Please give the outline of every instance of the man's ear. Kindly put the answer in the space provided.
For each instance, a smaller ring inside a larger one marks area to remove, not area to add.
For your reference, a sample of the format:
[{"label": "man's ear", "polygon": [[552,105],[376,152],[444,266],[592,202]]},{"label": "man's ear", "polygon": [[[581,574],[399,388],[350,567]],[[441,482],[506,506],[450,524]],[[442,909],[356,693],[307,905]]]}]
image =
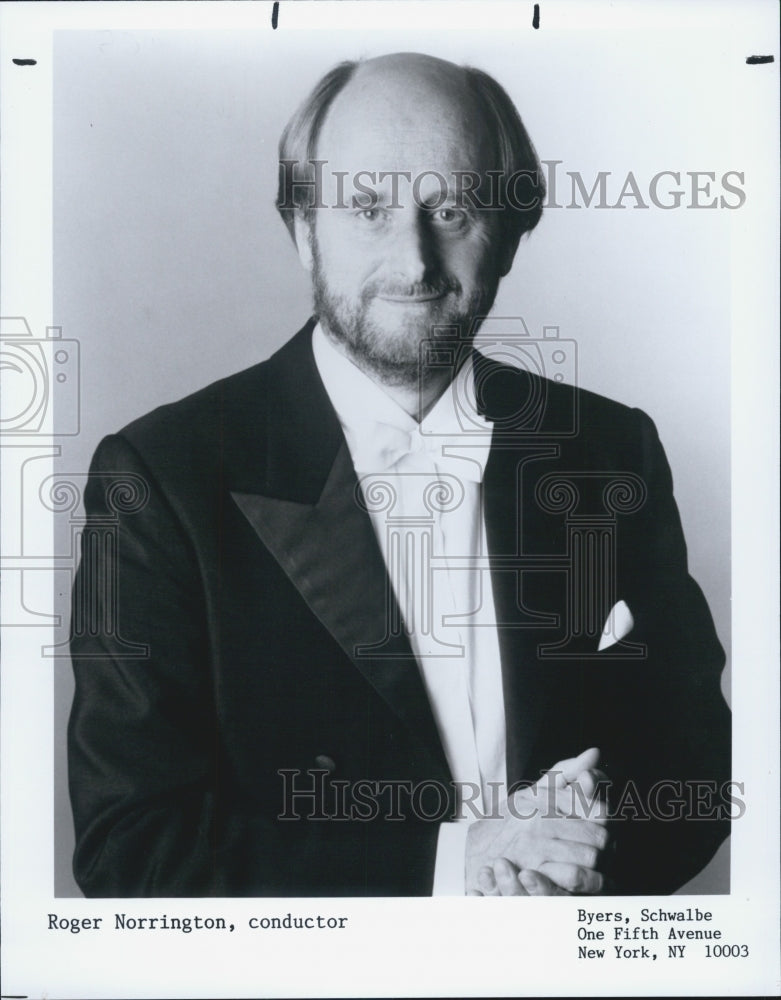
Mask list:
[{"label": "man's ear", "polygon": [[312,231],[311,223],[307,220],[302,212],[298,210],[294,212],[294,235],[296,247],[300,260],[304,268],[311,273],[313,267],[312,236]]}]

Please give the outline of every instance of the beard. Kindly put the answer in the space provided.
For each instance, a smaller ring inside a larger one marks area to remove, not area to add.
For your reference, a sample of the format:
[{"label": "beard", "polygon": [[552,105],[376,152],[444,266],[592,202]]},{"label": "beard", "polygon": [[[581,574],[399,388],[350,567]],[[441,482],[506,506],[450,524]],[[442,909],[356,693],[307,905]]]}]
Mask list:
[{"label": "beard", "polygon": [[[442,375],[441,365],[426,371],[421,344],[436,337],[438,327],[442,336],[452,341],[454,334],[465,344],[472,341],[483,319],[493,304],[498,286],[498,277],[479,287],[468,299],[448,304],[449,295],[461,296],[462,288],[456,278],[443,275],[434,280],[412,284],[384,281],[367,282],[357,299],[335,294],[329,286],[316,238],[312,235],[314,307],[326,335],[346,349],[346,353],[361,370],[388,386],[405,387],[421,386]],[[387,306],[401,314],[393,324],[385,323],[376,314],[380,309],[377,298],[383,295],[404,297],[443,296],[424,303],[420,311]]]}]

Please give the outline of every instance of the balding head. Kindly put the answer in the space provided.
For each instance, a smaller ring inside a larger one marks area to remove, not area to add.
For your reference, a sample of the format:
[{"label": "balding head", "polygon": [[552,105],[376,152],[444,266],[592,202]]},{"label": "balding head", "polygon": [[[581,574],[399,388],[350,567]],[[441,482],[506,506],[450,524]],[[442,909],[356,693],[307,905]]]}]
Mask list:
[{"label": "balding head", "polygon": [[473,171],[483,174],[495,165],[494,144],[481,119],[478,102],[464,70],[446,61],[418,54],[399,54],[377,58],[360,65],[333,102],[325,118],[316,146],[317,159],[328,161],[325,179],[345,170],[349,179],[360,171],[408,173],[413,179],[428,171]]},{"label": "balding head", "polygon": [[375,59],[361,65],[332,102],[321,128],[316,147],[317,160],[328,162],[322,176],[322,201],[331,207],[340,201],[365,206],[367,185],[382,201],[392,200],[401,207],[413,201],[419,205],[443,202],[447,191],[453,191],[457,177],[471,173],[483,176],[495,165],[494,144],[480,120],[478,103],[464,70],[445,61],[417,54],[399,54]]},{"label": "balding head", "polygon": [[[522,234],[531,231],[541,218],[545,186],[537,155],[515,107],[503,88],[488,74],[421,53],[395,53],[365,61],[341,63],[322,78],[288,123],[280,140],[280,181],[276,207],[293,236],[295,211],[328,204],[320,183],[340,170],[351,179],[357,171],[412,171],[408,151],[395,147],[399,136],[415,147],[415,164],[423,169],[441,171],[442,163],[435,162],[447,142],[454,163],[465,175],[495,171],[490,187],[480,183],[479,200],[494,210],[500,207],[500,238],[510,259]],[[462,182],[466,197],[478,198],[470,192],[477,184],[468,177]],[[325,161],[318,174],[314,160]],[[356,148],[360,137],[366,140],[361,148]],[[368,162],[381,157],[383,162]]]}]

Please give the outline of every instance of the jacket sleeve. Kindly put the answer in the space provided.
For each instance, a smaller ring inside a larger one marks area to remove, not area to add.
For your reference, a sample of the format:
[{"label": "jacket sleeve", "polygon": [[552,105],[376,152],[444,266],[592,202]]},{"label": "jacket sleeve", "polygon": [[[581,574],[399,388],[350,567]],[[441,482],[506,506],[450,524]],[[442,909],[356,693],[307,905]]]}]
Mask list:
[{"label": "jacket sleeve", "polygon": [[[120,436],[105,439],[95,453],[85,497],[87,519],[82,538],[82,557],[74,588],[71,646],[76,689],[68,730],[69,782],[76,836],[73,873],[86,896],[378,895],[421,894],[431,890],[437,834],[436,824],[411,824],[395,830],[392,844],[378,823],[277,823],[254,804],[225,794],[225,765],[211,662],[212,646],[199,556],[179,515],[133,447]],[[404,876],[383,879],[383,872],[396,871],[399,852],[405,856]]]},{"label": "jacket sleeve", "polygon": [[633,706],[618,722],[618,742],[627,748],[626,762],[614,793],[616,854],[614,872],[619,893],[667,893],[679,888],[706,865],[730,829],[731,718],[719,684],[725,660],[703,592],[688,572],[686,545],[675,500],[670,469],[653,422],[641,411],[633,411],[638,422],[642,472],[648,495],[624,563],[632,569],[622,580],[630,608],[638,608],[632,638],[647,643],[647,657],[641,665],[622,664],[614,680],[620,704]]}]

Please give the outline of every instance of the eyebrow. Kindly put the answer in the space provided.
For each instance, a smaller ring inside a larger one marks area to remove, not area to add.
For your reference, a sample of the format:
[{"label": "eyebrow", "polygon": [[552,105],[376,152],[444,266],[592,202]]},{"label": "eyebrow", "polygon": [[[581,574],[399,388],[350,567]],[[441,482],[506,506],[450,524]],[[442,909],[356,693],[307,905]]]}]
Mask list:
[{"label": "eyebrow", "polygon": [[366,189],[360,189],[349,194],[349,207],[358,209],[377,208],[397,209],[406,207],[407,201],[422,209],[435,210],[442,208],[456,208],[466,211],[474,211],[475,207],[468,198],[460,197],[458,191],[449,185],[443,198],[441,189],[431,193],[430,197],[415,197],[411,189],[404,192],[400,190],[396,193],[397,199],[392,198],[393,192],[388,192],[366,185]]}]

